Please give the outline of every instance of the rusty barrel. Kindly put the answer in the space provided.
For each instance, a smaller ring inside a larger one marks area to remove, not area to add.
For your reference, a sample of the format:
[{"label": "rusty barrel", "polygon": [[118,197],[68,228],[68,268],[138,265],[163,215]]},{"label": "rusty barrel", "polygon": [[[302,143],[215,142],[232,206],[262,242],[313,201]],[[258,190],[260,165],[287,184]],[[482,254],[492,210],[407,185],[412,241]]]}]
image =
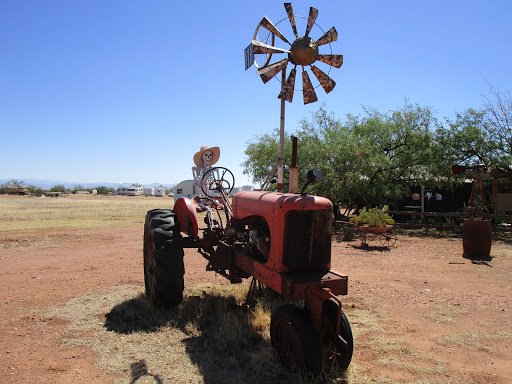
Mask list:
[{"label": "rusty barrel", "polygon": [[464,221],[462,233],[463,241],[463,257],[471,259],[489,259],[492,243],[492,225],[490,220],[480,219],[465,219]]}]

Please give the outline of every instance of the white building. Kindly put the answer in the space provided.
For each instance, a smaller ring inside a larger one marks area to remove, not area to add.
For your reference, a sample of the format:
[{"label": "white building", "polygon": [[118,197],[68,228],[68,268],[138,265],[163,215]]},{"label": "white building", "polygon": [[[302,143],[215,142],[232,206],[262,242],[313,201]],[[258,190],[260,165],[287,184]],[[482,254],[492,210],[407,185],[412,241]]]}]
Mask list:
[{"label": "white building", "polygon": [[247,191],[251,191],[255,189],[254,188],[252,185],[246,185],[244,186],[238,187],[236,186],[234,187],[231,193],[231,195],[233,195],[239,192]]}]

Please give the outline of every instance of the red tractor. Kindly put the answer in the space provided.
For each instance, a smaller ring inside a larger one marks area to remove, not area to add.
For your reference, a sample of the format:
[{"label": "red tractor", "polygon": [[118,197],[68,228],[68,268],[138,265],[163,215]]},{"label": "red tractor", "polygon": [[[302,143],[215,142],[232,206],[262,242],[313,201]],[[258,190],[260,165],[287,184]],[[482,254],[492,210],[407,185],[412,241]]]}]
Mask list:
[{"label": "red tractor", "polygon": [[[333,206],[331,201],[323,197],[307,195],[304,191],[308,185],[321,175],[315,171],[308,171],[308,181],[300,193],[286,193],[262,191],[237,192],[230,201],[229,195],[234,185],[234,177],[227,168],[215,167],[204,174],[202,186],[205,196],[189,199],[182,197],[177,200],[173,210],[158,209],[147,212],[144,229],[144,271],[146,296],[156,302],[172,308],[183,301],[184,279],[183,248],[197,248],[208,262],[206,270],[214,271],[235,283],[240,283],[242,279],[252,277],[288,300],[300,300],[304,302],[302,309],[292,304],[281,305],[272,313],[270,331],[271,343],[281,361],[288,366],[292,365],[314,374],[320,373],[326,360],[333,362],[343,370],[349,366],[353,351],[353,340],[350,324],[342,309],[338,295],[347,295],[348,277],[331,269],[331,241]],[[206,210],[205,227],[199,230],[198,209]]]}]

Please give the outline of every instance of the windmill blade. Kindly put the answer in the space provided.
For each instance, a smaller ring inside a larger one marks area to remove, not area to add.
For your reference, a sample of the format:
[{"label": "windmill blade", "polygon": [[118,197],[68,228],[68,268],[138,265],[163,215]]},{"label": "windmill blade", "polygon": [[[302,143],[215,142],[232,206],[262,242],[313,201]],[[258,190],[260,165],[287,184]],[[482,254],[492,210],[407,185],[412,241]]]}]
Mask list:
[{"label": "windmill blade", "polygon": [[295,18],[293,10],[292,5],[291,3],[284,3],[285,8],[291,25],[293,32],[296,38],[298,38],[298,35],[296,25]]},{"label": "windmill blade", "polygon": [[256,40],[252,40],[253,52],[253,54],[262,54],[283,53],[290,53],[290,51],[280,48],[276,47],[260,42]]},{"label": "windmill blade", "polygon": [[315,66],[311,65],[311,69],[315,76],[318,80],[322,87],[325,91],[327,93],[331,92],[334,88],[336,84],[334,80],[333,80],[326,74]]},{"label": "windmill blade", "polygon": [[315,23],[316,19],[318,15],[318,9],[314,8],[315,7],[310,7],[310,11],[308,19],[306,31],[305,36],[308,36],[312,28]]},{"label": "windmill blade", "polygon": [[302,72],[303,84],[303,93],[304,105],[318,101],[314,88],[306,71],[305,70]]},{"label": "windmill blade", "polygon": [[277,36],[282,40],[287,43],[291,45],[284,35],[280,32],[274,24],[265,16],[260,23],[260,25],[269,31]]},{"label": "windmill blade", "polygon": [[335,28],[333,27],[328,31],[316,42],[317,46],[320,46],[336,41],[338,37],[338,34]]},{"label": "windmill blade", "polygon": [[278,73],[284,68],[285,68],[289,61],[289,59],[287,58],[280,61],[260,69],[256,72],[261,78],[264,83],[266,83],[270,80]]},{"label": "windmill blade", "polygon": [[342,66],[343,62],[343,55],[319,55],[317,59],[318,60],[323,62],[329,65],[334,67],[339,68]]},{"label": "windmill blade", "polygon": [[278,97],[280,99],[284,99],[289,102],[291,103],[293,99],[294,90],[296,74],[296,70],[294,67],[290,72],[289,76],[286,82],[283,86],[282,90]]}]

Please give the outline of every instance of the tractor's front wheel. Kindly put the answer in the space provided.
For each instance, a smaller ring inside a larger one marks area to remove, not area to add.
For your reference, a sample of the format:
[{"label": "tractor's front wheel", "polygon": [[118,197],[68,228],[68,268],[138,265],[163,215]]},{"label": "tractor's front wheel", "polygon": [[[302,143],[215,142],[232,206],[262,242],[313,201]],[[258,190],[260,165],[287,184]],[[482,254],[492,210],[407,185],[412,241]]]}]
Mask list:
[{"label": "tractor's front wheel", "polygon": [[145,219],[143,252],[144,258],[144,276],[146,296],[153,301],[166,307],[171,308],[181,303],[183,299],[184,281],[184,267],[183,258],[184,254],[180,239],[180,234],[175,215],[171,210],[163,209],[157,209],[148,212]]},{"label": "tractor's front wheel", "polygon": [[318,375],[322,370],[322,359],[320,338],[312,325],[305,312],[294,305],[289,304],[278,307],[272,315],[270,329],[271,342],[280,361],[288,368],[292,366],[311,374]]},{"label": "tractor's front wheel", "polygon": [[336,333],[339,307],[337,303],[330,300],[324,301],[323,310],[323,319],[321,337],[324,350],[324,358],[335,365],[342,370],[346,370],[350,364],[352,358],[354,342],[350,324],[342,309],[341,312],[339,338]]}]

